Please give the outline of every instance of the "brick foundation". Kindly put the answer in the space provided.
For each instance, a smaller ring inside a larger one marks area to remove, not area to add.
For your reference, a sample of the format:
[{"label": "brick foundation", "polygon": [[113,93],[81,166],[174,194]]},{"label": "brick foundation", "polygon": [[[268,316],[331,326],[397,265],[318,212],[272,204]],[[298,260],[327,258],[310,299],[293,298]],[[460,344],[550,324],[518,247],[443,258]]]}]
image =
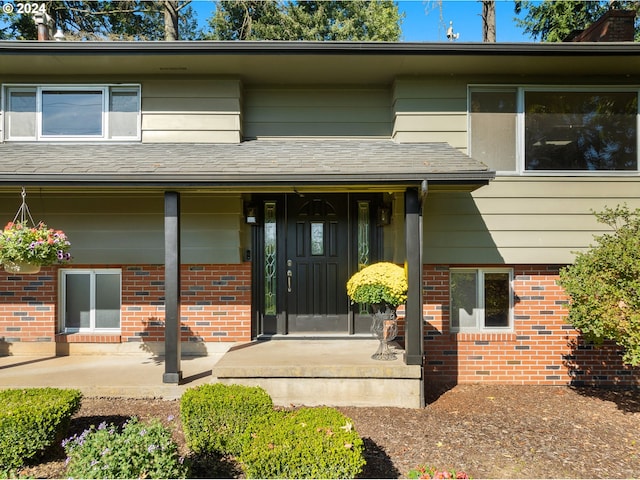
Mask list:
[{"label": "brick foundation", "polygon": [[425,332],[425,378],[427,382],[452,383],[491,383],[557,385],[640,385],[639,370],[622,365],[620,354],[615,346],[610,345],[600,348],[586,345],[576,331],[563,320],[567,315],[567,297],[557,283],[558,267],[514,265],[514,330],[508,333],[454,333],[449,330],[449,267],[429,265],[423,268],[423,281]]}]

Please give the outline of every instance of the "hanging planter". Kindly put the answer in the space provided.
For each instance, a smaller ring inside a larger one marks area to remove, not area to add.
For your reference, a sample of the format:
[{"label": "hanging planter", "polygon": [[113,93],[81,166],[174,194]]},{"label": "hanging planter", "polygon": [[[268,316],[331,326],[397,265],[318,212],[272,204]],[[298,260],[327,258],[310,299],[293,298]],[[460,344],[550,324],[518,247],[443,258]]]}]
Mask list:
[{"label": "hanging planter", "polygon": [[71,258],[69,252],[70,244],[64,232],[50,228],[42,222],[36,225],[32,218],[25,200],[26,196],[24,188],[22,194],[22,203],[12,222],[7,223],[0,235],[0,261],[7,272],[17,274],[37,274],[42,266],[67,263]]}]

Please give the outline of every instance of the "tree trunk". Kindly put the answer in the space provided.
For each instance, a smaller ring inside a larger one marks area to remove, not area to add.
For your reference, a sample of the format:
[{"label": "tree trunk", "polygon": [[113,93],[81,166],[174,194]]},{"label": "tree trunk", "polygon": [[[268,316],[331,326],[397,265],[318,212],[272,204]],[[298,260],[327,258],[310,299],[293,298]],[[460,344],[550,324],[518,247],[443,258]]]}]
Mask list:
[{"label": "tree trunk", "polygon": [[179,28],[178,24],[179,16],[179,0],[164,0],[164,21],[165,41],[174,41],[179,40]]},{"label": "tree trunk", "polygon": [[483,42],[496,42],[496,28],[495,5],[495,0],[482,0],[482,11],[483,33]]}]

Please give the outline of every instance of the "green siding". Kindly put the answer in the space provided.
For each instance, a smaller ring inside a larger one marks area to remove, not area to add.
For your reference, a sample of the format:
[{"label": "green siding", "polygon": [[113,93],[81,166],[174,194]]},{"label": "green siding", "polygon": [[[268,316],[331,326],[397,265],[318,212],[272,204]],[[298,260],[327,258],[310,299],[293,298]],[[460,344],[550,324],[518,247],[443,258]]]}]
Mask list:
[{"label": "green siding", "polygon": [[[27,191],[27,202],[35,222],[43,221],[53,228],[65,230],[72,244],[73,264],[164,264],[164,200],[162,194],[150,195],[123,194],[65,195],[48,194],[42,197]],[[183,194],[181,198],[181,229],[182,263],[240,263],[242,216],[242,198],[238,195],[199,195]],[[7,221],[12,220],[20,203],[19,196],[1,195],[0,200],[0,213]]]}]

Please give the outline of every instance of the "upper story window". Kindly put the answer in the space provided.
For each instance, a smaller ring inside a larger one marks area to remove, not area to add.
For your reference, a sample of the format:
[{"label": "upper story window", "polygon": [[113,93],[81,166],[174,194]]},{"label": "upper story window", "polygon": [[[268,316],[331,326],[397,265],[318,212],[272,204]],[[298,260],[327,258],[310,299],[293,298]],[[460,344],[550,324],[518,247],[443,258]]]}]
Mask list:
[{"label": "upper story window", "polygon": [[88,141],[113,140],[128,141],[140,139],[140,87],[136,85],[102,85],[44,86],[17,85],[4,87],[4,141]]},{"label": "upper story window", "polygon": [[604,172],[638,172],[638,89],[580,88],[571,89],[522,87],[518,88],[482,88],[470,89],[470,139],[471,155],[498,171],[523,173]]}]

